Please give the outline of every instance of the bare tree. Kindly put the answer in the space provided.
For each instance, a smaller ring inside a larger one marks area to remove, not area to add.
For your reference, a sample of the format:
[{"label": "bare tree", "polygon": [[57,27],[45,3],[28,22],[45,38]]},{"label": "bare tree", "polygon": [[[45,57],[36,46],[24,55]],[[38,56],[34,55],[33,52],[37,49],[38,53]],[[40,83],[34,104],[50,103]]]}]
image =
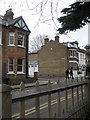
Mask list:
[{"label": "bare tree", "polygon": [[30,42],[30,53],[32,51],[36,51],[40,50],[40,49],[44,44],[44,40],[46,36],[44,35],[37,35],[35,38],[34,36]]},{"label": "bare tree", "polygon": [[62,0],[23,0],[17,1],[19,0],[14,0],[14,2],[12,2],[9,6],[9,7],[13,7],[15,6],[17,7],[18,5],[19,9],[17,12],[17,13],[25,11],[30,11],[32,15],[38,15],[38,18],[35,26],[39,25],[40,22],[50,24],[47,22],[52,21],[53,21],[54,25],[57,27],[56,23],[58,16],[59,18],[58,13],[59,12],[60,14],[60,9],[59,7],[61,2],[64,2],[62,3],[67,4]]}]

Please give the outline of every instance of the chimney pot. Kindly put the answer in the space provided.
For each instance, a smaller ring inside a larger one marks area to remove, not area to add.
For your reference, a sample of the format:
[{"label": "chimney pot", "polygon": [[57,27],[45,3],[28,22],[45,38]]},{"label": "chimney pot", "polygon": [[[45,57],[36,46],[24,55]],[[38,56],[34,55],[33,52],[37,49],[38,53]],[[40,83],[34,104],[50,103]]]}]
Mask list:
[{"label": "chimney pot", "polygon": [[57,34],[55,37],[55,41],[59,43],[59,36]]},{"label": "chimney pot", "polygon": [[45,44],[49,42],[49,39],[47,35],[44,40],[45,40]]}]

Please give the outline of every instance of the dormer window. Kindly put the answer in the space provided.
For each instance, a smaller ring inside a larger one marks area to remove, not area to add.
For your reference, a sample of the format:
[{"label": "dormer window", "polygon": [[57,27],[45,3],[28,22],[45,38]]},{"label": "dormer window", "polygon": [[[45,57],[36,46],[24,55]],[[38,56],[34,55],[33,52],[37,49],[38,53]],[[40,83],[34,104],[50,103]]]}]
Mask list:
[{"label": "dormer window", "polygon": [[24,47],[24,35],[20,33],[18,33],[18,46]]},{"label": "dormer window", "polygon": [[15,43],[15,33],[13,32],[9,32],[9,45],[14,45]]}]

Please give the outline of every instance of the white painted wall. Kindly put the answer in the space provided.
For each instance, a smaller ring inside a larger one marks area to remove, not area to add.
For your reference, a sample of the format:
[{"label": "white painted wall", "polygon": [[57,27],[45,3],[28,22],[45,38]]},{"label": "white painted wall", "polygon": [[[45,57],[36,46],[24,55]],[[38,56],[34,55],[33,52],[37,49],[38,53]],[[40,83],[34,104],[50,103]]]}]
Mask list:
[{"label": "white painted wall", "polygon": [[79,71],[83,74],[78,75],[81,76],[83,76],[81,77],[85,76],[86,68],[85,70],[86,62],[86,58],[85,53],[80,52],[78,53],[79,57]]}]

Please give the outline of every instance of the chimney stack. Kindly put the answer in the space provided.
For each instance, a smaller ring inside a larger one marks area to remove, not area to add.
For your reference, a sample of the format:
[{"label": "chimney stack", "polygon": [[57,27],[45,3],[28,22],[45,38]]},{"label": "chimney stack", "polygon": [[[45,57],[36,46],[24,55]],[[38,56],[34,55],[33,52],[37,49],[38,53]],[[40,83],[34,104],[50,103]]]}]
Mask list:
[{"label": "chimney stack", "polygon": [[59,43],[59,37],[57,32],[55,36],[55,41]]},{"label": "chimney stack", "polygon": [[44,40],[45,40],[45,44],[49,42],[49,39],[47,35]]},{"label": "chimney stack", "polygon": [[5,16],[4,14],[4,19],[5,19],[9,22],[13,20],[14,13],[13,13],[11,8],[7,10]]}]

